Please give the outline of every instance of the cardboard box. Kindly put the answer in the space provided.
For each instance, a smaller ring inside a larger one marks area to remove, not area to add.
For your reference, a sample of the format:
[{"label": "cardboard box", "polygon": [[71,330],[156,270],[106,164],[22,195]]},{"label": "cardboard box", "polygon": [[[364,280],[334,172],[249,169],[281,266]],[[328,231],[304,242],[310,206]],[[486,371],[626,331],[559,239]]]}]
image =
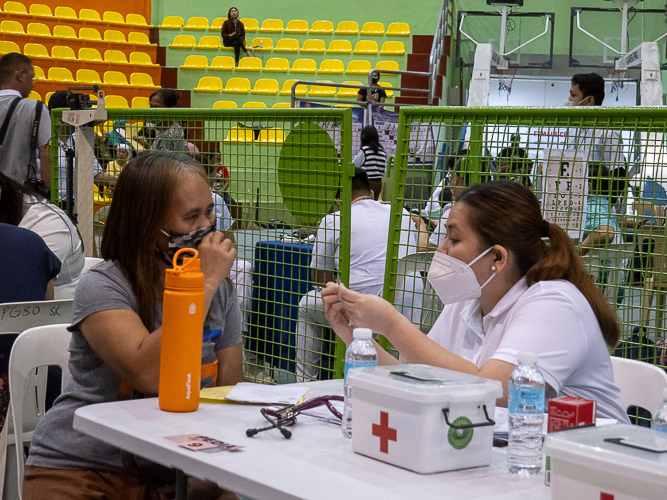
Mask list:
[{"label": "cardboard box", "polygon": [[555,398],[548,401],[548,433],[554,432],[559,430],[586,425],[595,425],[596,419],[596,401],[568,396]]}]

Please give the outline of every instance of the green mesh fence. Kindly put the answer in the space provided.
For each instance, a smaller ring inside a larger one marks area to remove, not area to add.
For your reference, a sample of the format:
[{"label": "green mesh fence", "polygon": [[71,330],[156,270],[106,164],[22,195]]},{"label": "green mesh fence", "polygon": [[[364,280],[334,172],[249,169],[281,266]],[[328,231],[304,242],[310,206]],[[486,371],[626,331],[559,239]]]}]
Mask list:
[{"label": "green mesh fence", "polygon": [[[158,150],[189,153],[206,169],[214,202],[217,228],[235,241],[239,255],[230,275],[235,286],[243,317],[244,367],[247,380],[266,383],[295,382],[298,374],[310,374],[312,378],[341,377],[344,358],[344,346],[323,323],[322,305],[317,290],[323,284],[312,281],[319,275],[312,272],[311,265],[316,265],[347,283],[349,272],[350,218],[350,188],[355,166],[351,163],[352,122],[350,110],[320,108],[279,110],[126,109],[108,109],[108,122],[96,127],[95,198],[95,214],[78,214],[78,219],[93,216],[94,238],[92,256],[98,257],[106,217],[113,202],[114,183],[127,161],[126,156]],[[52,200],[62,205],[66,204],[67,150],[74,147],[70,132],[61,122],[61,110],[52,115],[53,126],[52,151],[53,157]],[[331,245],[317,245],[318,229],[323,219],[335,220],[322,234]]]},{"label": "green mesh fence", "polygon": [[[389,170],[387,180],[391,192],[393,220],[385,278],[384,298],[399,306],[424,333],[428,333],[443,306],[426,279],[433,252],[444,239],[441,225],[457,190],[452,186],[463,178],[468,184],[505,179],[516,181],[530,187],[539,200],[546,219],[563,227],[575,242],[586,268],[618,315],[622,334],[620,343],[613,355],[640,360],[666,369],[667,363],[665,304],[667,277],[666,175],[664,171],[667,118],[660,108],[457,108],[401,108],[395,163]],[[416,252],[401,250],[399,220],[405,217],[405,211],[411,212],[414,223],[409,240],[418,247]]]}]

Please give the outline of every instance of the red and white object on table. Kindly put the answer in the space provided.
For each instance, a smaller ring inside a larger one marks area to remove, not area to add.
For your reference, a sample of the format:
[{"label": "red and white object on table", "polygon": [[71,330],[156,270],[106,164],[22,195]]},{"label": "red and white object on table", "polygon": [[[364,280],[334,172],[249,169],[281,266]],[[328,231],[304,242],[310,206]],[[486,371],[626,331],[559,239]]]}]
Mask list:
[{"label": "red and white object on table", "polygon": [[596,421],[596,401],[568,396],[554,398],[548,401],[548,433],[564,429],[586,425],[595,425]]}]

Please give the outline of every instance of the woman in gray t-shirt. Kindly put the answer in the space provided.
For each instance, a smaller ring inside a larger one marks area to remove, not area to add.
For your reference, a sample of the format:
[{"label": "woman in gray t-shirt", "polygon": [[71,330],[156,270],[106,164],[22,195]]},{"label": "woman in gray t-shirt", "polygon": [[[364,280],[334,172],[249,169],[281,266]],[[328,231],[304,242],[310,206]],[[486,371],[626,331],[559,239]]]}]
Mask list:
[{"label": "woman in gray t-shirt", "polygon": [[[164,276],[170,260],[178,249],[186,247],[198,248],[204,280],[206,318],[203,331],[202,386],[232,385],[242,380],[241,316],[234,288],[227,277],[237,254],[231,242],[215,231],[212,197],[203,170],[190,156],[170,153],[151,153],[140,156],[128,163],[119,176],[102,241],[103,263],[86,273],[77,286],[74,302],[69,367],[72,376],[65,390],[35,430],[25,474],[23,498],[27,500],[42,498],[91,498],[86,485],[93,485],[99,495],[103,488],[109,498],[149,497],[154,491],[156,476],[168,483],[171,478],[154,464],[150,469],[161,472],[149,478],[142,475],[119,449],[72,429],[74,411],[86,405],[158,393]],[[203,488],[218,488],[209,484]]]}]

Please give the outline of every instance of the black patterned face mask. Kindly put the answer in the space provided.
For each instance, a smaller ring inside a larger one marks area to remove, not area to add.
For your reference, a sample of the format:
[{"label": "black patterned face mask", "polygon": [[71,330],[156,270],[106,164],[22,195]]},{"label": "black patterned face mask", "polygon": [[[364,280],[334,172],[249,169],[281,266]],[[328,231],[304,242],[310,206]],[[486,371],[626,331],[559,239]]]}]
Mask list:
[{"label": "black patterned face mask", "polygon": [[[165,263],[171,268],[173,265],[173,259],[177,251],[183,248],[192,248],[197,249],[203,239],[209,234],[216,230],[215,224],[207,227],[187,233],[168,233],[163,230],[160,231],[169,238],[168,243],[168,249],[165,251],[156,250]],[[181,265],[184,255],[180,255],[178,265]]]}]

